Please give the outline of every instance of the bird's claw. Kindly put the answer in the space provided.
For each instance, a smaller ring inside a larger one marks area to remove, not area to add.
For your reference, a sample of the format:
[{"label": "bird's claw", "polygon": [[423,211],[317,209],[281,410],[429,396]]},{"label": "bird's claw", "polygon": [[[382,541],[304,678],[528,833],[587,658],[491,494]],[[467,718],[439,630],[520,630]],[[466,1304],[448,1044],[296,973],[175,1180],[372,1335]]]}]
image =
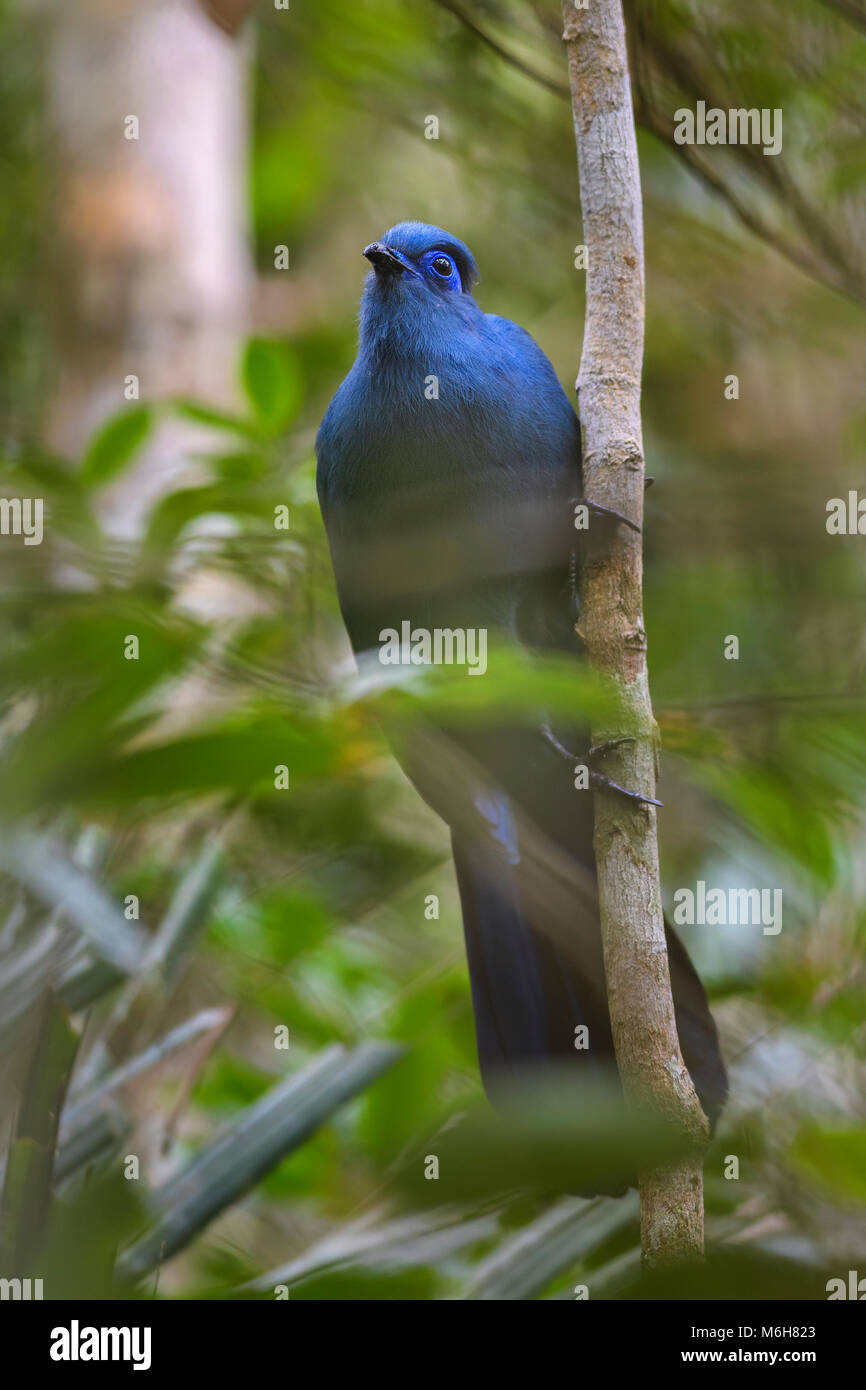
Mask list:
[{"label": "bird's claw", "polygon": [[640,535],[641,527],[618,511],[583,497],[572,498],[572,504],[586,506],[589,512],[594,515],[623,524]]},{"label": "bird's claw", "polygon": [[658,807],[662,807],[663,803],[657,799],[626,789],[597,771],[590,769],[589,776],[589,784],[595,790],[616,793],[635,803],[652,805]]},{"label": "bird's claw", "polygon": [[659,807],[663,805],[659,800],[627,789],[608,778],[594,767],[609,751],[624,744],[636,742],[634,736],[619,736],[591,746],[586,755],[586,762],[590,769],[589,781],[593,789],[616,793],[641,804],[649,804]]},{"label": "bird's claw", "polygon": [[549,724],[542,725],[542,732],[545,739],[556,752],[563,758],[571,763],[580,763],[582,759],[580,755],[573,753],[562,744],[557,738]]},{"label": "bird's claw", "polygon": [[546,740],[560,756],[573,764],[585,763],[589,769],[589,782],[593,790],[617,793],[634,802],[662,807],[663,803],[656,799],[627,789],[608,778],[602,773],[593,768],[592,764],[598,761],[608,752],[622,744],[635,741],[632,736],[624,736],[605,740],[601,743],[593,746],[583,755],[574,754],[560,742],[549,725],[544,725],[542,731]]},{"label": "bird's claw", "polygon": [[613,749],[626,743],[633,743],[635,740],[633,736],[621,736],[614,738],[608,739],[596,745],[592,745],[588,751],[586,757],[588,763],[599,760]]}]

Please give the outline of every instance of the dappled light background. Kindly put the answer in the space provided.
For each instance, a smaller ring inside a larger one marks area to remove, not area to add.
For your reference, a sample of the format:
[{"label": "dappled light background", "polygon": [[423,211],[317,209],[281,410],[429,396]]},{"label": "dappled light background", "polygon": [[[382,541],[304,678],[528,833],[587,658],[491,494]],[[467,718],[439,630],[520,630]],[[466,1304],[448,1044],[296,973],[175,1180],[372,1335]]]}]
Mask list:
[{"label": "dappled light background", "polygon": [[[45,499],[43,543],[2,535],[0,1117],[9,1215],[5,1267],[42,1276],[61,1294],[272,1297],[281,1284],[296,1298],[508,1298],[616,1296],[636,1277],[638,1243],[635,1196],[582,1201],[562,1194],[562,1163],[610,1166],[636,1138],[607,1096],[521,1107],[497,1129],[479,1110],[451,1157],[456,1184],[412,1181],[481,1100],[467,971],[448,836],[389,755],[380,724],[447,707],[486,722],[485,684],[446,672],[391,683],[356,675],[340,620],[315,493],[313,439],[326,404],[353,360],[365,245],[404,218],[440,224],[468,242],[480,266],[479,303],[529,329],[569,387],[579,365],[585,276],[573,135],[557,4],[430,0],[247,6],[180,0],[23,4],[0,4],[0,133],[6,194],[0,218],[0,399],[4,497]],[[704,924],[679,929],[708,987],[731,1076],[731,1098],[706,1166],[710,1292],[823,1298],[826,1280],[854,1268],[866,1234],[864,720],[866,538],[827,532],[827,502],[864,486],[863,309],[866,293],[863,114],[866,19],[823,0],[630,0],[626,5],[645,207],[647,314],[643,412],[648,474],[645,603],[653,700],[662,735],[659,829],[665,906],[694,886],[782,890],[782,930]],[[697,103],[783,111],[783,151],[675,144],[674,111]],[[583,672],[541,668],[511,671],[496,696],[529,708],[550,697],[567,710],[599,696]],[[32,1098],[65,1094],[58,1134]],[[538,1194],[519,1187],[527,1170],[545,1179]],[[516,1144],[527,1167],[498,1166]]]}]

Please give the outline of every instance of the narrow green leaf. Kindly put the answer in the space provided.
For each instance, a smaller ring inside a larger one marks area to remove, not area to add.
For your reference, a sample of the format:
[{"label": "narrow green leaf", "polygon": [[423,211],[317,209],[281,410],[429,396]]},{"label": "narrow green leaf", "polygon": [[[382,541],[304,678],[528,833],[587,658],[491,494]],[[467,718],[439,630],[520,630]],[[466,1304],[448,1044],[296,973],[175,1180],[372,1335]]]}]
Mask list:
[{"label": "narrow green leaf", "polygon": [[42,1238],[50,1211],[50,1192],[59,1119],[78,1045],[78,1035],[71,1026],[65,1011],[53,996],[48,995],[41,1006],[38,1033],[32,1053],[4,1178],[0,1223],[2,1242],[0,1249],[0,1269],[18,1277],[25,1275]]},{"label": "narrow green leaf", "polygon": [[257,437],[258,431],[254,422],[204,404],[184,399],[173,401],[172,407],[177,413],[188,420],[226,432],[247,437]]},{"label": "narrow green leaf", "polygon": [[158,962],[165,977],[170,979],[184,954],[188,952],[198,933],[204,926],[221,883],[221,869],[223,861],[221,837],[216,837],[203,846],[194,862],[178,883],[165,914],[158,927],[149,954],[148,964],[152,966]]},{"label": "narrow green leaf", "polygon": [[99,487],[108,482],[124,469],[142,445],[150,431],[153,421],[153,410],[148,406],[141,405],[113,416],[99,429],[89,442],[81,463],[81,477],[86,487]]},{"label": "narrow green leaf", "polygon": [[61,1136],[54,1163],[53,1180],[55,1186],[59,1185],[92,1160],[106,1156],[119,1145],[132,1129],[131,1123],[119,1110],[101,1110],[94,1113],[66,1137]]},{"label": "narrow green leaf", "polygon": [[64,1113],[61,1139],[62,1143],[71,1143],[77,1131],[84,1128],[100,1114],[105,1113],[105,1106],[118,1091],[192,1042],[225,1026],[231,1015],[230,1009],[211,1008],[202,1011],[170,1031],[143,1051],[113,1070],[98,1085],[82,1093],[74,1089]]},{"label": "narrow green leaf", "polygon": [[157,1223],[122,1256],[121,1267],[125,1273],[140,1277],[187,1245],[216,1215],[237,1200],[306,1139],[346,1101],[366,1088],[401,1055],[401,1048],[391,1044],[364,1043],[348,1055],[341,1047],[330,1048],[299,1073],[273,1086],[261,1099],[244,1111],[235,1126],[193,1159],[191,1163],[154,1195]]},{"label": "narrow green leaf", "polygon": [[480,1265],[472,1282],[463,1295],[466,1300],[528,1300],[544,1289],[557,1274],[586,1257],[620,1231],[639,1219],[637,1193],[631,1192],[618,1201],[602,1197],[589,1201],[567,1198],[557,1203],[541,1217],[515,1234]]},{"label": "narrow green leaf", "polygon": [[73,864],[53,841],[35,833],[7,828],[0,838],[0,869],[24,884],[47,904],[60,909],[78,928],[103,960],[126,974],[134,972],[141,960],[146,938],[140,928],[127,921],[100,885],[87,873]]},{"label": "narrow green leaf", "polygon": [[326,1235],[312,1247],[296,1258],[253,1279],[245,1288],[263,1293],[278,1284],[293,1286],[326,1271],[357,1264],[369,1269],[392,1269],[434,1264],[477,1242],[489,1239],[497,1233],[498,1221],[496,1215],[488,1214],[468,1219],[460,1209],[447,1209],[434,1215],[428,1213],[387,1221],[374,1221],[375,1213],[368,1213],[359,1220]]}]

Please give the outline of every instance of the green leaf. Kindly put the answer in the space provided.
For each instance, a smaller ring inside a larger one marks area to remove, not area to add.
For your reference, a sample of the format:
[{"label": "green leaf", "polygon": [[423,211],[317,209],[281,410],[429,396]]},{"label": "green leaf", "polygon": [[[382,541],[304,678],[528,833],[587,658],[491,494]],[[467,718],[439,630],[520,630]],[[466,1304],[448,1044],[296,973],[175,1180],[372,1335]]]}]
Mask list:
[{"label": "green leaf", "polygon": [[[106,1108],[123,1088],[151,1070],[161,1065],[177,1052],[198,1043],[203,1037],[211,1039],[225,1028],[232,1014],[228,1009],[210,1008],[201,1011],[113,1070],[83,1094],[78,1090],[64,1112],[60,1136],[60,1145],[74,1151],[79,1132],[87,1132],[98,1117],[110,1116],[113,1112]],[[264,1079],[255,1096],[267,1085]]]},{"label": "green leaf", "polygon": [[244,718],[213,726],[205,726],[192,734],[163,743],[138,747],[126,754],[91,762],[86,786],[80,782],[69,790],[99,804],[122,804],[152,796],[203,795],[228,789],[238,794],[251,794],[254,789],[273,792],[275,766],[282,765],[289,767],[292,787],[306,779],[331,778],[338,753],[329,728],[295,714],[291,720],[252,709]]},{"label": "green leaf", "polygon": [[590,1201],[572,1198],[563,1199],[492,1252],[478,1267],[470,1285],[463,1294],[463,1299],[487,1301],[522,1300],[531,1298],[542,1291],[556,1275],[590,1255],[631,1224],[637,1229],[639,1212],[636,1192],[630,1192],[620,1201],[600,1197]]},{"label": "green leaf", "polygon": [[425,1181],[424,1163],[418,1155],[407,1161],[396,1176],[407,1197],[424,1206],[493,1199],[514,1190],[553,1195],[603,1189],[625,1191],[638,1172],[667,1163],[683,1152],[687,1142],[682,1133],[645,1108],[627,1107],[616,1082],[580,1082],[551,1066],[547,1078],[502,1087],[497,1093],[497,1111],[482,1107],[463,1115],[459,1123],[437,1135],[435,1151],[439,1161],[439,1181]]},{"label": "green leaf", "polygon": [[229,483],[221,482],[177,490],[161,498],[151,512],[142,546],[143,563],[152,564],[167,555],[187,526],[206,514],[221,514],[232,517],[245,516],[273,523],[273,511],[267,508],[261,499],[248,496]]},{"label": "green leaf", "polygon": [[335,1046],[314,1059],[303,1071],[275,1084],[253,1105],[244,1110],[232,1128],[197,1155],[178,1175],[168,1181],[154,1196],[157,1223],[125,1253],[120,1264],[124,1272],[137,1277],[147,1273],[181,1249],[220,1212],[240,1198],[346,1102],[372,1084],[400,1055],[399,1047],[367,1041],[349,1053]]},{"label": "green leaf", "polygon": [[820,1184],[824,1189],[841,1198],[866,1203],[866,1128],[831,1129],[810,1125],[801,1130],[790,1149],[790,1156],[797,1166]]},{"label": "green leaf", "polygon": [[31,1268],[32,1259],[44,1234],[50,1206],[49,1194],[54,1163],[58,1123],[78,1045],[78,1035],[71,1026],[66,1012],[53,996],[47,995],[41,1006],[38,1032],[33,1043],[27,1076],[19,1106],[14,1136],[8,1155],[0,1212],[0,1273],[21,1276]]},{"label": "green leaf", "polygon": [[444,1212],[416,1214],[391,1220],[376,1221],[377,1212],[364,1214],[356,1221],[327,1232],[310,1249],[250,1281],[248,1289],[264,1293],[271,1292],[276,1284],[289,1284],[294,1298],[299,1284],[316,1276],[357,1264],[368,1271],[400,1269],[436,1264],[477,1243],[491,1239],[497,1234],[498,1218],[491,1213],[465,1219],[461,1210],[448,1208]]},{"label": "green leaf", "polygon": [[295,358],[283,344],[263,339],[254,339],[246,346],[242,365],[242,381],[249,401],[263,431],[267,434],[276,435],[285,429],[297,413],[302,399],[302,386],[299,368]]},{"label": "green leaf", "polygon": [[142,929],[126,919],[98,881],[67,858],[61,845],[45,836],[25,830],[5,827],[0,846],[0,868],[28,888],[48,906],[59,910],[78,928],[101,959],[117,970],[128,974],[135,971],[142,959],[146,938]]},{"label": "green leaf", "polygon": [[206,924],[212,905],[220,887],[223,861],[221,837],[217,835],[203,845],[196,858],[178,883],[166,912],[156,931],[149,953],[151,965],[158,961],[164,978],[171,979],[184,955],[189,952],[196,937]]},{"label": "green leaf", "polygon": [[225,411],[187,399],[180,399],[172,402],[173,409],[184,418],[215,429],[244,436],[256,437],[258,432],[255,423]]},{"label": "green leaf", "polygon": [[82,480],[87,487],[98,487],[107,483],[125,468],[142,445],[151,429],[153,421],[153,410],[148,406],[142,405],[111,417],[90,440],[81,464]]},{"label": "green leaf", "polygon": [[576,710],[583,718],[619,730],[624,727],[625,711],[618,718],[616,689],[592,669],[575,661],[573,656],[548,655],[528,657],[513,645],[494,639],[485,649],[486,672],[479,665],[480,680],[469,675],[469,664],[441,664],[422,667],[383,664],[376,653],[363,654],[358,663],[358,673],[343,686],[342,697],[346,703],[368,705],[380,718],[431,716],[470,727],[498,718],[520,717],[543,710],[547,716],[573,718]]},{"label": "green leaf", "polygon": [[[630,1253],[619,1260],[615,1287],[611,1287],[610,1271],[599,1271],[598,1288],[591,1273],[581,1281],[588,1284],[591,1298],[600,1296],[626,1300],[663,1301],[734,1300],[742,1303],[771,1299],[780,1307],[782,1302],[826,1300],[826,1274],[818,1265],[779,1255],[756,1245],[729,1246],[707,1242],[705,1261],[685,1261],[663,1266],[646,1268]],[[623,1273],[630,1269],[632,1278],[621,1281]]]},{"label": "green leaf", "polygon": [[86,1165],[115,1151],[132,1130],[132,1123],[119,1110],[101,1110],[93,1113],[67,1137],[61,1136],[55,1156],[53,1178],[55,1186],[61,1184]]}]

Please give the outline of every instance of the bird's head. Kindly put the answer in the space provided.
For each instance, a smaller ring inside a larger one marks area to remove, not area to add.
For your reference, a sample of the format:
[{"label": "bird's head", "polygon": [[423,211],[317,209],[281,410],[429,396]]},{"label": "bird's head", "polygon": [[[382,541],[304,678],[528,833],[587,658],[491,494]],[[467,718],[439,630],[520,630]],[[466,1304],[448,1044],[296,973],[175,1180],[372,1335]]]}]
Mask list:
[{"label": "bird's head", "polygon": [[478,277],[477,265],[466,244],[439,228],[416,222],[404,222],[388,230],[381,239],[368,245],[362,253],[373,265],[372,286],[387,294],[397,290],[416,291],[422,287],[435,294],[469,294],[473,283]]},{"label": "bird's head", "polygon": [[479,313],[471,294],[471,288],[478,275],[475,261],[466,244],[439,228],[417,222],[404,222],[388,230],[381,239],[368,245],[363,252],[372,267],[367,283],[361,311],[362,342],[390,341],[393,348],[405,334],[415,336],[423,326],[444,328],[449,308],[462,318]]}]

